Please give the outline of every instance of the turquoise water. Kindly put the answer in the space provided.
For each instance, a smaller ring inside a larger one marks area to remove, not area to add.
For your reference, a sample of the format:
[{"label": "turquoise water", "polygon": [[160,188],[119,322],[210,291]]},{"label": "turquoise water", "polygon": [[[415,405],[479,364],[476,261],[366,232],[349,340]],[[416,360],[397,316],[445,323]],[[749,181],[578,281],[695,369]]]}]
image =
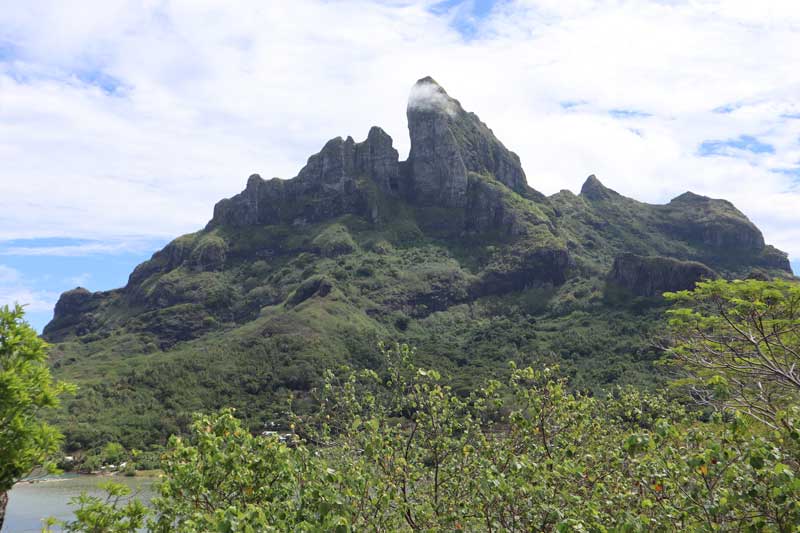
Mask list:
[{"label": "turquoise water", "polygon": [[72,509],[69,505],[70,500],[84,492],[99,496],[103,494],[97,485],[109,480],[128,485],[141,501],[149,501],[152,495],[153,478],[116,476],[112,478],[104,476],[90,476],[64,475],[33,483],[22,483],[15,485],[9,494],[9,503],[2,533],[17,533],[40,532],[42,525],[42,519],[50,516],[60,519],[68,519],[72,517]]}]

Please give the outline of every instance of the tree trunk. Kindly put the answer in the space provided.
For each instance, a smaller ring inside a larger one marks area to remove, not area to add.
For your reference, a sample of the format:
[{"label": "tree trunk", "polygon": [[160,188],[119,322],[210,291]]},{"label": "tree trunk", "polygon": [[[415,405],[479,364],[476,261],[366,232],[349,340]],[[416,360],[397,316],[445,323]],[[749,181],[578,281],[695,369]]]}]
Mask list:
[{"label": "tree trunk", "polygon": [[0,530],[2,530],[3,525],[5,517],[8,500],[8,492],[4,491],[0,493]]}]

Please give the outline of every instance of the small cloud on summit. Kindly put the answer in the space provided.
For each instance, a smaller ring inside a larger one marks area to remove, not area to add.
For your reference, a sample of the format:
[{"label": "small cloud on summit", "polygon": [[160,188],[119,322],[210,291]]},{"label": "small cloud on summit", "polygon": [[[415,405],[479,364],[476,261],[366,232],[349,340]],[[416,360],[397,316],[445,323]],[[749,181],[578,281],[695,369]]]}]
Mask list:
[{"label": "small cloud on summit", "polygon": [[421,81],[415,84],[411,90],[408,101],[408,107],[425,111],[442,111],[446,113],[451,117],[456,115],[458,110],[454,101],[445,93],[443,89],[434,82]]}]

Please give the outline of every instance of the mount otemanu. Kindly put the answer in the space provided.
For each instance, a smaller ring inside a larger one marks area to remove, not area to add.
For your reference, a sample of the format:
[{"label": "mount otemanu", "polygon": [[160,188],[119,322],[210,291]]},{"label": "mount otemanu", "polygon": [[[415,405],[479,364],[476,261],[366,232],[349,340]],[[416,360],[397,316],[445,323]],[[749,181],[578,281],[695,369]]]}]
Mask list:
[{"label": "mount otemanu", "polygon": [[619,195],[590,175],[578,196],[566,190],[548,197],[530,188],[518,156],[507,149],[475,114],[466,111],[430,77],[413,85],[407,111],[411,147],[408,160],[401,162],[388,134],[374,126],[363,142],[339,138],[331,139],[292,180],[249,178],[244,192],[216,204],[212,220],[199,232],[179,237],[134,270],[125,288],[93,293],[80,287],[62,294],[43,336],[54,345],[52,356],[56,375],[80,384],[79,392],[65,403],[58,420],[72,450],[116,440],[129,448],[161,443],[167,435],[184,430],[192,412],[233,404],[252,428],[283,419],[290,390],[300,407],[323,371],[345,364],[380,368],[378,341],[405,342],[418,346],[420,361],[451,376],[457,390],[468,390],[487,377],[506,372],[507,362],[559,364],[576,386],[597,391],[619,382],[651,387],[662,379],[652,362],[658,356],[647,337],[657,333],[663,308],[660,292],[689,288],[703,278],[792,277],[786,254],[766,244],[760,231],[730,203],[686,192],[664,205],[649,205]]}]

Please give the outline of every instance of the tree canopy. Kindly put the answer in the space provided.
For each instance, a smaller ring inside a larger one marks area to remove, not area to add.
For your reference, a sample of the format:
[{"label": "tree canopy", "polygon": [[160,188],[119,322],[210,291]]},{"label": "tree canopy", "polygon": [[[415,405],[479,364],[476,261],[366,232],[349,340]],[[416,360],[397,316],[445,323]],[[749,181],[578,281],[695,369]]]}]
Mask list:
[{"label": "tree canopy", "polygon": [[684,291],[665,295],[679,307],[669,312],[671,334],[669,352],[691,376],[690,382],[696,399],[713,408],[733,408],[744,412],[773,428],[788,424],[787,418],[800,399],[800,284],[786,281],[767,282],[752,280],[730,282],[718,280],[700,283],[694,291]]},{"label": "tree canopy", "polygon": [[6,493],[16,481],[27,475],[37,466],[47,468],[53,466],[49,461],[60,446],[61,436],[57,429],[45,422],[41,416],[43,409],[57,407],[60,394],[70,389],[68,385],[53,380],[47,363],[46,344],[23,319],[24,313],[22,307],[1,306],[0,311],[0,528],[5,515]]},{"label": "tree canopy", "polygon": [[[252,435],[233,410],[196,416],[189,437],[173,437],[163,460],[164,479],[149,511],[136,502],[121,502],[120,489],[112,487],[109,501],[85,497],[77,500],[76,520],[66,525],[70,531],[135,531],[146,524],[150,531],[191,533],[209,531],[589,531],[800,531],[800,415],[790,376],[795,367],[786,362],[798,350],[795,284],[750,282],[700,284],[697,290],[670,296],[679,306],[671,314],[669,352],[690,376],[695,390],[711,391],[697,399],[730,402],[710,410],[631,388],[616,388],[604,397],[573,391],[556,367],[518,368],[512,364],[508,380],[491,380],[467,395],[456,393],[436,371],[418,367],[413,349],[401,344],[381,351],[385,364],[378,370],[341,369],[327,372],[323,384],[304,400],[314,408],[297,413],[289,402],[290,425],[275,434]],[[741,395],[768,389],[775,392],[763,406],[772,416],[766,417]]]}]

